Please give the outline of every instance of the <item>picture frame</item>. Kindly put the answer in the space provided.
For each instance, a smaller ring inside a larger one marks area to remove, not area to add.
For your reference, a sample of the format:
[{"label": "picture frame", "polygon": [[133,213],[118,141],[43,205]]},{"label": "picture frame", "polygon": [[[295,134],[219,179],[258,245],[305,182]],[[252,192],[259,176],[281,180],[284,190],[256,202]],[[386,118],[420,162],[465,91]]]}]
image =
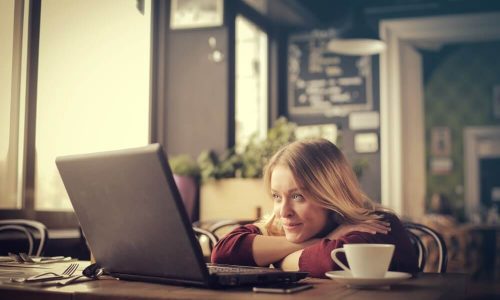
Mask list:
[{"label": "picture frame", "polygon": [[328,140],[335,144],[337,143],[339,132],[337,125],[333,124],[318,124],[320,125],[315,125],[297,126],[295,130],[295,135],[298,140],[302,139],[315,138],[323,138]]},{"label": "picture frame", "polygon": [[354,135],[354,146],[356,153],[374,153],[378,152],[379,148],[378,134],[374,132],[369,132],[365,133],[358,133]]},{"label": "picture frame", "polygon": [[223,0],[171,0],[171,6],[170,29],[186,29],[223,26]]},{"label": "picture frame", "polygon": [[432,157],[430,161],[430,167],[432,176],[433,175],[447,175],[451,173],[453,169],[453,162],[451,158],[449,157]]},{"label": "picture frame", "polygon": [[368,55],[344,55],[330,52],[327,46],[331,39],[336,37],[335,30],[316,30],[291,34],[288,42],[287,111],[289,119],[297,124],[326,123],[336,119],[348,117],[349,113],[372,111],[374,107],[373,74],[373,65],[372,58]]},{"label": "picture frame", "polygon": [[433,127],[431,130],[431,154],[434,156],[441,157],[450,156],[451,154],[452,141],[451,140],[451,131],[449,127],[443,127]]}]

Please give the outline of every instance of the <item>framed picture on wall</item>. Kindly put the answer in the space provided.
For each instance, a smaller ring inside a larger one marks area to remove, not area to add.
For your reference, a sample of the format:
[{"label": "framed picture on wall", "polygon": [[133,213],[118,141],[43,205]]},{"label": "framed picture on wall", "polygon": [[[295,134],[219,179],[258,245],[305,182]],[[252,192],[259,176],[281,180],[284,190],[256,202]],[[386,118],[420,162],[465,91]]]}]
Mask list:
[{"label": "framed picture on wall", "polygon": [[500,118],[500,84],[493,86],[493,111],[494,117],[499,118]]},{"label": "framed picture on wall", "polygon": [[375,153],[377,152],[379,148],[378,139],[378,134],[376,133],[357,133],[354,137],[354,146],[356,153]]},{"label": "framed picture on wall", "polygon": [[223,25],[223,0],[171,0],[171,18],[170,25],[171,29],[203,28],[204,27],[214,27]]},{"label": "framed picture on wall", "polygon": [[337,143],[338,135],[338,127],[334,124],[323,124],[321,125],[297,126],[295,130],[295,135],[298,140],[310,138],[323,138],[328,140],[333,143]]},{"label": "framed picture on wall", "polygon": [[431,173],[434,175],[446,175],[451,173],[453,169],[453,162],[451,158],[447,157],[432,157],[430,161],[430,165]]},{"label": "framed picture on wall", "polygon": [[451,153],[451,132],[449,127],[433,127],[431,130],[431,151],[433,156],[449,156]]},{"label": "framed picture on wall", "polygon": [[351,112],[363,112],[372,111],[374,106],[372,58],[368,56],[361,56],[341,55],[329,51],[327,46],[331,39],[336,37],[335,30],[314,30],[290,35],[288,43],[288,93],[287,106],[288,116],[291,121],[304,125],[317,122],[327,123],[335,119],[347,117]]}]

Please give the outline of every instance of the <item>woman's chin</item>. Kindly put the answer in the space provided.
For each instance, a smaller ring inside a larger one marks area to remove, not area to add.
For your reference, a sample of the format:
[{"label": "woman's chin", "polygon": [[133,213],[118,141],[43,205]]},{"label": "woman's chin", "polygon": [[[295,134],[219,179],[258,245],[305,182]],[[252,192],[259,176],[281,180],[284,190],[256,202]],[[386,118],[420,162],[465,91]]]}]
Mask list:
[{"label": "woman's chin", "polygon": [[287,240],[288,241],[292,243],[301,243],[307,240],[303,237],[299,235],[295,234],[285,233],[285,237]]}]

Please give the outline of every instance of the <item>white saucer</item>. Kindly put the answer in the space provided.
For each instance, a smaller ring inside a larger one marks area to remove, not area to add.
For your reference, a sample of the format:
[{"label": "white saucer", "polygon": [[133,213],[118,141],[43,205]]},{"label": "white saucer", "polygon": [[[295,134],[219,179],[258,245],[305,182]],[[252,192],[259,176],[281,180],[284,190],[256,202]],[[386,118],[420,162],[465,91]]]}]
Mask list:
[{"label": "white saucer", "polygon": [[402,272],[396,272],[388,271],[383,278],[353,278],[351,272],[347,271],[331,271],[324,274],[333,280],[350,287],[361,288],[387,286],[406,280],[412,276],[411,274]]}]

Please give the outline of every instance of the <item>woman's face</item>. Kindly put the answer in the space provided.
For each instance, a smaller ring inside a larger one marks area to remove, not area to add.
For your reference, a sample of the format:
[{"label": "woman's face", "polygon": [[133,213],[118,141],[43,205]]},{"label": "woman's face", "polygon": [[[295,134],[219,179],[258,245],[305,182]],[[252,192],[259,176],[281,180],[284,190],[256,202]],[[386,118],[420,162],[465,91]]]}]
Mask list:
[{"label": "woman's face", "polygon": [[274,211],[275,215],[282,223],[286,239],[291,242],[300,243],[309,240],[318,234],[327,224],[327,210],[318,205],[311,199],[306,196],[307,192],[304,188],[297,185],[292,173],[288,167],[277,165],[274,169],[271,175],[271,191],[274,203]]}]

